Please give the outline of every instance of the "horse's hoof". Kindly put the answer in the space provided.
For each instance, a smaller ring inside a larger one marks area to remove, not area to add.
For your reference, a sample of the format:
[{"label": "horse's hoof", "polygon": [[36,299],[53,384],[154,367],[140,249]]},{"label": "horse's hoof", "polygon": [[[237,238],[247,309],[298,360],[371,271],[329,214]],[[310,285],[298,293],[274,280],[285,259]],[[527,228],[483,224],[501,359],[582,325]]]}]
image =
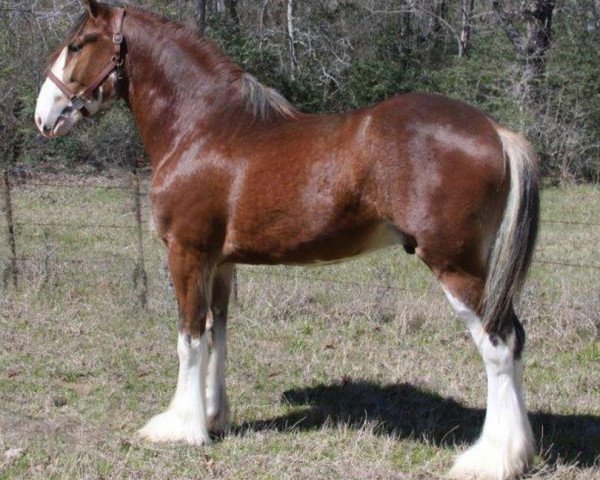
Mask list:
[{"label": "horse's hoof", "polygon": [[512,445],[501,448],[495,447],[485,442],[479,441],[466,451],[459,455],[453,467],[447,476],[453,480],[513,480],[521,477],[530,467],[533,457],[533,445],[528,445],[525,441],[520,445]]},{"label": "horse's hoof", "polygon": [[152,442],[176,442],[180,441],[185,442],[191,445],[202,445],[210,442],[210,437],[206,429],[201,423],[199,419],[187,417],[174,410],[167,410],[167,411],[152,418],[138,433],[139,437]]},{"label": "horse's hoof", "polygon": [[211,436],[215,438],[223,438],[228,429],[229,419],[229,406],[227,402],[224,402],[224,406],[218,412],[208,415],[207,420],[207,428]]},{"label": "horse's hoof", "polygon": [[207,429],[209,433],[211,438],[221,439],[225,437],[228,427],[228,422],[219,418],[208,418],[207,423]]}]

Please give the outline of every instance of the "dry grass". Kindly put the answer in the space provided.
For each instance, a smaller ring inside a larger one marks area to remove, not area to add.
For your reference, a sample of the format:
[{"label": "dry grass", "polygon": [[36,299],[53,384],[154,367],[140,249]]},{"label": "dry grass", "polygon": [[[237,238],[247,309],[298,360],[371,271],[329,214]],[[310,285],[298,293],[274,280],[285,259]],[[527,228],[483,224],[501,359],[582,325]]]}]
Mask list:
[{"label": "dry grass", "polygon": [[[275,268],[241,268],[239,299],[231,310],[228,382],[233,411],[231,432],[222,440],[201,448],[173,445],[154,446],[136,440],[133,433],[151,416],[166,406],[173,391],[176,373],[174,304],[164,270],[162,246],[146,239],[151,298],[148,311],[140,309],[132,285],[132,260],[136,258],[132,230],[82,230],[20,226],[19,249],[36,259],[24,263],[20,292],[3,292],[0,321],[0,479],[96,478],[359,479],[434,479],[443,476],[457,450],[476,439],[484,414],[485,378],[481,362],[464,328],[453,316],[439,288],[423,265],[400,251],[390,251],[336,267],[305,269]],[[527,285],[522,311],[528,333],[525,382],[539,453],[532,478],[548,480],[600,479],[600,355],[598,270],[537,264]],[[14,196],[18,220],[32,223],[53,220],[57,207],[69,222],[131,225],[131,201],[128,191],[18,188]],[[544,223],[538,258],[600,264],[600,228]],[[597,222],[600,217],[600,189],[594,186],[545,191],[543,217]],[[89,256],[114,258],[109,264],[62,264],[58,258]]]}]

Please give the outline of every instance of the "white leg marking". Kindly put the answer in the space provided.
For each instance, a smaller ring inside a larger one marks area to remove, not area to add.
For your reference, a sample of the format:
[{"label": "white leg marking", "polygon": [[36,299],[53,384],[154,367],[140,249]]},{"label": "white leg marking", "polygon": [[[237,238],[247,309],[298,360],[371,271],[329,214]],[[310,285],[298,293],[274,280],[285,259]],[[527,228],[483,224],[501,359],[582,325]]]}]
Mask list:
[{"label": "white leg marking", "polygon": [[[213,322],[211,331],[212,335],[212,348],[210,354],[208,369],[207,390],[207,410],[208,428],[210,432],[225,432],[229,418],[229,406],[226,391],[225,375],[227,354],[226,343],[226,323],[222,318]],[[214,315],[219,316],[221,312],[215,312]]]},{"label": "white leg marking", "polygon": [[190,444],[198,445],[208,443],[209,437],[206,425],[206,369],[208,353],[208,334],[206,333],[199,339],[193,339],[179,333],[177,349],[180,364],[176,391],[172,401],[167,411],[152,418],[144,428],[138,432],[141,436],[153,442],[164,441],[184,441]]},{"label": "white leg marking", "polygon": [[455,479],[504,480],[515,478],[523,473],[529,466],[534,454],[533,436],[527,414],[521,386],[522,370],[521,362],[514,360],[511,346],[498,339],[497,345],[493,344],[481,325],[481,321],[474,312],[444,289],[450,302],[458,314],[465,322],[485,363],[488,383],[487,406],[486,415],[482,434],[474,445],[458,457],[450,473],[450,477]]}]

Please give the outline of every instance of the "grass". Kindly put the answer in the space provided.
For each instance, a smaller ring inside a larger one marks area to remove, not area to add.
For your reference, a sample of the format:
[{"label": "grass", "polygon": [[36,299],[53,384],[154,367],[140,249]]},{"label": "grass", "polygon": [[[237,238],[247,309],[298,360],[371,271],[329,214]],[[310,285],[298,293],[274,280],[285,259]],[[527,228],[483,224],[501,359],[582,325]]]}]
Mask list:
[{"label": "grass", "polygon": [[[31,225],[40,223],[107,224],[134,227],[131,192],[122,189],[30,187],[23,185],[13,189],[19,255],[29,257],[21,263],[20,289],[17,293],[5,286],[0,303],[0,479],[127,478],[159,479],[192,478],[263,479],[441,479],[456,453],[475,439],[484,420],[485,378],[482,364],[463,326],[453,316],[437,284],[420,261],[395,249],[334,267],[308,269],[241,267],[239,275],[239,293],[230,315],[228,384],[232,409],[232,429],[223,440],[198,449],[180,445],[151,445],[137,440],[133,434],[146,420],[166,407],[173,392],[177,369],[175,307],[165,271],[163,247],[146,235],[145,244],[150,293],[148,310],[140,308],[132,280],[136,254],[134,230]],[[528,331],[525,384],[539,452],[532,478],[548,480],[600,479],[600,313],[599,270],[535,263],[520,310]],[[600,226],[543,223],[537,259],[586,264],[600,264]],[[600,220],[600,188],[587,186],[544,191],[542,218],[589,222]],[[60,259],[88,257],[111,262],[63,263]],[[7,259],[9,250],[3,240],[0,252]],[[115,183],[109,179],[92,179],[102,185]]]}]

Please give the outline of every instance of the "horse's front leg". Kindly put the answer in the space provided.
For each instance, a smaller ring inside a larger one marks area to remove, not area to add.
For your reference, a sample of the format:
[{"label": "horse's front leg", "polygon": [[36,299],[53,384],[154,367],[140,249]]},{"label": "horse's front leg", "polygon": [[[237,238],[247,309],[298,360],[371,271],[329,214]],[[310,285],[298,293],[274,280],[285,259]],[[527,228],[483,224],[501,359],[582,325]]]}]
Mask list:
[{"label": "horse's front leg", "polygon": [[229,407],[226,390],[225,376],[227,352],[226,341],[227,315],[234,270],[234,265],[222,265],[216,272],[213,283],[211,308],[212,320],[212,325],[210,329],[210,353],[207,380],[207,413],[208,429],[211,434],[219,435],[225,432],[229,417]]},{"label": "horse's front leg", "polygon": [[190,444],[203,444],[208,442],[206,395],[206,378],[208,359],[208,334],[206,330],[206,320],[210,305],[212,281],[214,270],[214,263],[209,260],[208,256],[192,249],[185,248],[175,242],[169,242],[169,265],[178,303],[180,320],[177,350],[179,361],[179,371],[175,394],[167,411],[152,418],[138,434],[151,441],[184,441]]}]

